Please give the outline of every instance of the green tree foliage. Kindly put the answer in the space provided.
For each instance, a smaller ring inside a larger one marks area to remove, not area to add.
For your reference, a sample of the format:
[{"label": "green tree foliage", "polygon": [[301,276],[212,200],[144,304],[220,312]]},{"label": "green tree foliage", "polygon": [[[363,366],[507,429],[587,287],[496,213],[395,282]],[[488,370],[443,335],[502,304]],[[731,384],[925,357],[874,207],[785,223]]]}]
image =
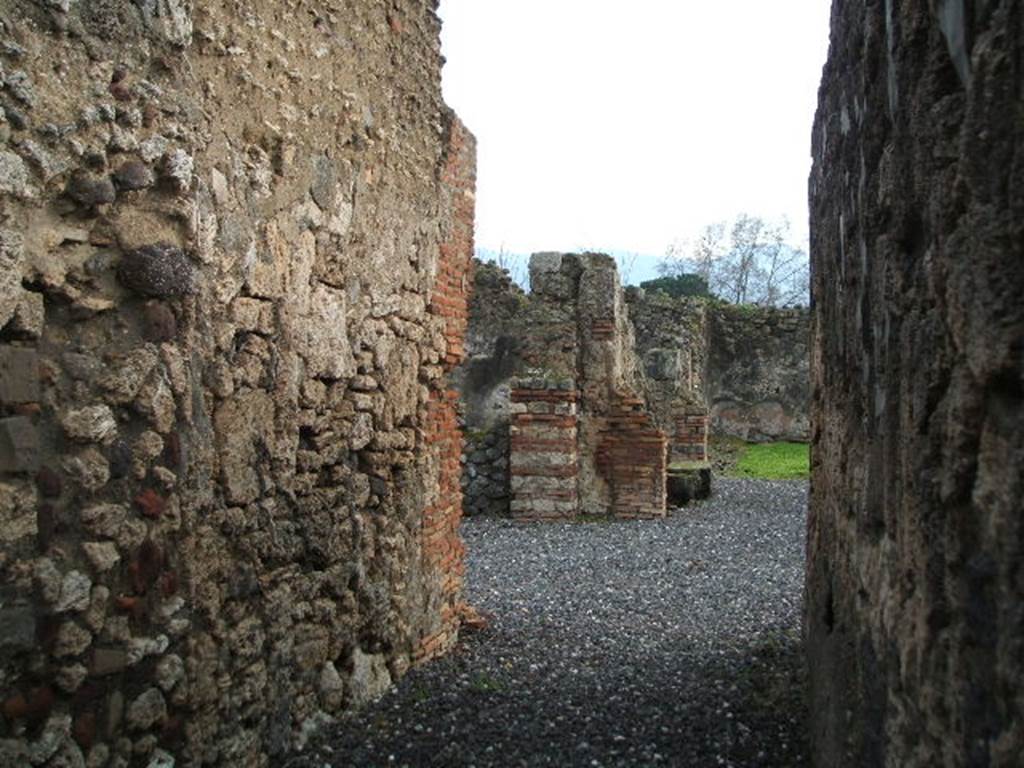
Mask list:
[{"label": "green tree foliage", "polygon": [[689,273],[679,273],[664,276],[640,283],[640,287],[650,292],[662,292],[674,298],[687,296],[694,297],[706,297],[710,296],[707,279],[700,275]]}]

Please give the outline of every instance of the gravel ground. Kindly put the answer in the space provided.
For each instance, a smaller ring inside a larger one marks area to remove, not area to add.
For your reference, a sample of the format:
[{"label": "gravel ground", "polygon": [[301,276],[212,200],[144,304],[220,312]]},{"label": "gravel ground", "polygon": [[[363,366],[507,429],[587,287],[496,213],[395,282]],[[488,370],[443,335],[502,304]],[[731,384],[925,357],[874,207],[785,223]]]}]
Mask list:
[{"label": "gravel ground", "polygon": [[322,731],[306,751],[285,763],[290,768],[419,766],[807,766],[804,728],[803,673],[799,642],[807,484],[715,478],[715,498],[659,521],[521,525],[498,519],[469,519],[462,527],[469,551],[467,599],[490,620],[487,629],[465,635],[453,654],[410,673],[380,701]]}]

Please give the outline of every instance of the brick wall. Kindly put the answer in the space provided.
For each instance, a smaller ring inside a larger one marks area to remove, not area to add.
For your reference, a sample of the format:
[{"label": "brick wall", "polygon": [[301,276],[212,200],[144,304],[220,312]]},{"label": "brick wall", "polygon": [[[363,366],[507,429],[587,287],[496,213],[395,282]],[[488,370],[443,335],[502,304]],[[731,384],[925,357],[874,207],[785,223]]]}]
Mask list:
[{"label": "brick wall", "polygon": [[620,518],[652,518],[666,516],[666,500],[667,438],[654,424],[649,414],[645,411],[643,399],[620,393],[614,399],[609,415],[603,419],[596,459],[599,473],[607,480],[611,493],[611,513]]},{"label": "brick wall", "polygon": [[699,409],[689,409],[676,414],[674,420],[674,433],[671,445],[671,460],[686,462],[706,462],[708,458],[708,439],[710,418],[706,411]]},{"label": "brick wall", "polygon": [[423,662],[447,651],[457,639],[460,612],[458,606],[464,575],[464,547],[458,532],[462,514],[461,468],[462,436],[457,417],[458,394],[448,386],[448,374],[463,361],[472,275],[475,172],[475,139],[454,115],[450,115],[445,161],[440,179],[452,213],[447,239],[440,244],[437,273],[428,308],[431,314],[440,320],[446,350],[442,363],[445,377],[427,380],[432,387],[427,408],[423,447],[436,455],[438,466],[436,499],[424,512],[422,528],[422,565],[436,591],[427,598],[435,608],[427,614],[434,617],[434,626],[426,628],[414,652],[414,662]]}]

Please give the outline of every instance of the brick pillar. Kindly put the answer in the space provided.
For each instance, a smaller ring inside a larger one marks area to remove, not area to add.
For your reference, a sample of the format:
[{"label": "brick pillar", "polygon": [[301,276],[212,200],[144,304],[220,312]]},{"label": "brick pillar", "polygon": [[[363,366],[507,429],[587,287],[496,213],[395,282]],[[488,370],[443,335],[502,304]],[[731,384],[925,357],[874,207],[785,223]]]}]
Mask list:
[{"label": "brick pillar", "polygon": [[665,517],[666,511],[667,437],[653,423],[650,416],[644,409],[644,401],[640,398],[618,393],[602,430],[597,455],[598,470],[611,487],[613,515],[623,518],[646,518]]},{"label": "brick pillar", "polygon": [[675,431],[672,447],[672,462],[708,462],[708,438],[710,417],[705,410],[688,409],[676,414],[674,419]]},{"label": "brick pillar", "polygon": [[513,413],[510,426],[511,446],[510,456],[511,516],[518,520],[546,520],[572,518],[579,513],[577,482],[578,469],[577,432],[578,424],[577,393],[572,383],[533,379],[514,382],[511,396]]}]

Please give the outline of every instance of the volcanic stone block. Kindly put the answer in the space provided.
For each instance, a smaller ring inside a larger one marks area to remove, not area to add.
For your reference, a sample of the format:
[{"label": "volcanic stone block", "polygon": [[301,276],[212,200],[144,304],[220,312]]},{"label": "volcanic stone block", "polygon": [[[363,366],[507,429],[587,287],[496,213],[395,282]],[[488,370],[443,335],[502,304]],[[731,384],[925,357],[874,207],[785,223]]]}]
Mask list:
[{"label": "volcanic stone block", "polygon": [[7,404],[16,404],[38,402],[40,393],[38,356],[35,350],[4,345],[0,350],[0,402]]},{"label": "volcanic stone block", "polygon": [[0,472],[30,472],[38,469],[40,460],[40,442],[37,428],[31,418],[20,416],[0,419]]}]

